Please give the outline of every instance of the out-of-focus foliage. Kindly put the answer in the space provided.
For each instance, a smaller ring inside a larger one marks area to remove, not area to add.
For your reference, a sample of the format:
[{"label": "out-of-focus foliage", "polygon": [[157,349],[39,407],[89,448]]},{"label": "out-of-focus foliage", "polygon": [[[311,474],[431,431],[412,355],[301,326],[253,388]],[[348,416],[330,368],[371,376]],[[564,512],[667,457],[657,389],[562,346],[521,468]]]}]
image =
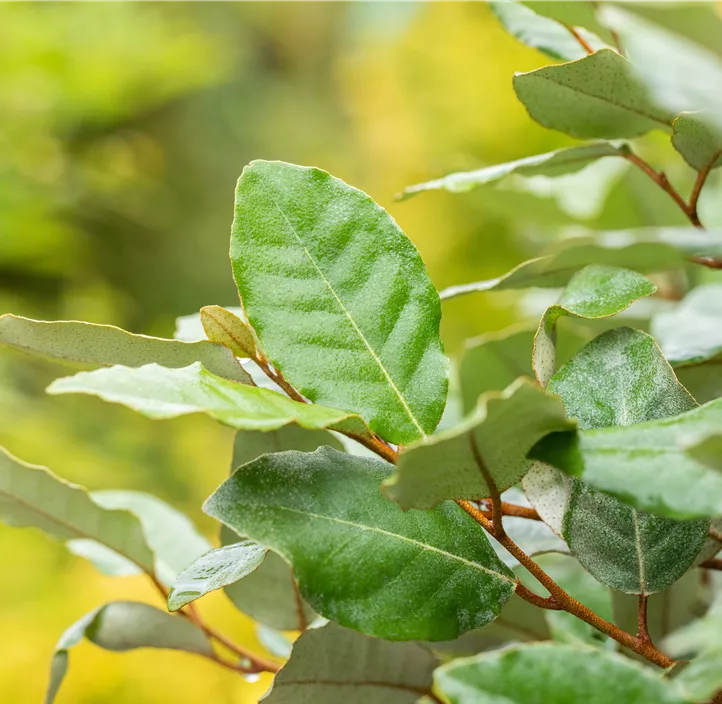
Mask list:
[{"label": "out-of-focus foliage", "polygon": [[[233,305],[236,300],[227,254],[233,186],[242,166],[257,157],[319,166],[360,187],[386,206],[420,250],[436,287],[497,276],[540,250],[553,236],[576,233],[582,224],[602,229],[685,224],[673,203],[643,175],[609,159],[558,180],[510,177],[497,187],[485,186],[463,197],[440,192],[402,204],[392,198],[405,185],[569,146],[575,141],[533,123],[513,94],[511,74],[544,66],[550,59],[506,36],[487,6],[481,3],[4,4],[0,8],[0,311],[47,319],[78,319],[115,324],[136,332],[171,336],[174,318],[212,304]],[[154,424],[120,408],[80,398],[43,396],[43,388],[63,370],[4,349],[0,355],[0,442],[31,463],[50,465],[61,476],[96,489],[125,487],[150,491],[188,512],[210,536],[211,522],[200,514],[200,503],[225,476],[232,448],[232,432],[197,416]],[[133,598],[161,605],[139,576],[111,581],[34,530],[18,531],[0,525],[0,624],[0,701],[40,701],[45,673],[59,632],[99,603]],[[219,704],[256,701],[269,679],[251,685],[203,660],[161,651],[116,657],[85,643],[76,646],[83,665],[71,671],[58,701],[78,704],[213,701]],[[464,337],[504,327],[515,318],[519,294],[495,293],[446,302],[442,332],[448,352],[457,352]],[[688,191],[693,175],[662,134],[650,134],[642,143],[644,156],[663,166],[671,181]],[[201,609],[251,646],[254,638],[251,623],[229,607],[221,593],[205,599]],[[722,224],[722,209],[714,202],[721,175],[712,174],[700,207],[702,220],[711,228]],[[658,19],[666,10],[650,8],[644,14]]]}]

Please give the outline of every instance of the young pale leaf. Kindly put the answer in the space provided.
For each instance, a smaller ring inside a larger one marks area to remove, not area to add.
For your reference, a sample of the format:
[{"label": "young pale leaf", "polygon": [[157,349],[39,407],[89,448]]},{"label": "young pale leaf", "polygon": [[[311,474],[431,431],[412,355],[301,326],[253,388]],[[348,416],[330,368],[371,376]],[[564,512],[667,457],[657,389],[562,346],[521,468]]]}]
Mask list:
[{"label": "young pale leaf", "polygon": [[275,677],[272,689],[260,700],[266,704],[337,704],[342,701],[346,704],[412,704],[431,691],[433,671],[438,662],[429,650],[417,643],[396,643],[369,637],[330,622],[324,626],[308,630],[295,642],[290,659]]},{"label": "young pale leaf", "polygon": [[565,418],[564,408],[558,397],[546,393],[529,379],[521,378],[502,393],[491,392],[481,397],[476,411],[455,428],[437,434],[425,441],[410,445],[400,454],[396,474],[384,484],[385,493],[404,508],[430,508],[448,499],[474,499],[491,496],[493,492],[492,485],[502,492],[520,481],[531,463],[525,457],[533,445],[548,433],[573,428],[574,424]]},{"label": "young pale leaf", "polygon": [[392,468],[384,463],[323,448],[313,453],[288,452],[264,456],[238,470],[207,501],[203,510],[237,532],[276,550],[293,565],[301,594],[319,614],[356,630],[392,640],[447,640],[494,620],[517,585],[512,573],[501,563],[478,526],[456,505],[448,503],[427,512],[405,512],[379,494],[378,485],[392,473]]},{"label": "young pale leaf", "polygon": [[[208,339],[201,320],[201,313],[200,312],[182,316],[177,318],[174,334],[174,339],[190,342]],[[224,310],[245,322],[245,315],[242,308],[229,306],[224,308]]]},{"label": "young pale leaf", "polygon": [[677,694],[672,687],[653,672],[623,656],[577,645],[541,644],[522,645],[454,661],[438,669],[435,674],[435,682],[452,704],[478,704],[482,702],[505,704],[577,704],[684,704],[684,699]]},{"label": "young pale leaf", "polygon": [[81,393],[95,395],[107,401],[122,404],[148,417],[155,419],[171,418],[193,413],[205,413],[220,422],[238,429],[271,431],[292,423],[311,430],[327,428],[351,432],[358,435],[369,435],[368,428],[360,417],[354,414],[317,405],[297,402],[271,390],[237,384],[212,374],[198,363],[179,369],[169,369],[152,364],[137,369],[119,366],[87,372],[55,380],[48,389],[50,394]]},{"label": "young pale leaf", "polygon": [[[548,176],[558,176],[576,172],[601,158],[624,155],[628,151],[625,146],[619,146],[606,142],[598,142],[575,147],[566,148],[472,171],[455,173],[436,180],[407,187],[398,197],[402,200],[423,191],[442,190],[457,193],[467,192],[481,185],[494,182],[514,173],[523,176],[543,175]],[[496,4],[502,6],[512,6],[518,3],[501,2]]]},{"label": "young pale leaf", "polygon": [[712,124],[708,113],[683,113],[674,121],[672,141],[675,148],[690,166],[698,171],[707,171],[722,166],[722,129]]},{"label": "young pale leaf", "polygon": [[[570,29],[562,23],[536,13],[533,9],[519,2],[490,2],[491,9],[507,31],[523,43],[542,52],[555,59],[571,61],[585,57],[587,53]],[[596,50],[607,47],[598,37],[585,29],[581,28],[576,30],[591,47]]]},{"label": "young pale leaf", "polygon": [[264,648],[276,657],[288,660],[291,656],[293,645],[292,641],[281,631],[265,625],[259,622],[256,626],[256,635],[258,640]]},{"label": "young pale leaf", "polygon": [[600,139],[633,138],[655,129],[671,129],[675,114],[652,101],[643,82],[638,79],[632,65],[624,58],[610,49],[603,49],[579,60],[555,66],[548,66],[526,73],[516,74],[513,83],[517,96],[526,107],[531,117],[545,127],[561,131],[578,138]]},{"label": "young pale leaf", "polygon": [[[507,534],[527,555],[532,556],[542,555],[548,553],[569,553],[568,546],[546,523],[525,518],[512,516],[505,516],[504,521],[504,527]],[[499,544],[494,541],[492,545],[503,562],[512,569],[517,568],[520,564],[516,558],[509,553]]]},{"label": "young pale leaf", "polygon": [[170,368],[184,367],[195,362],[200,362],[213,373],[230,380],[244,384],[252,384],[251,379],[228,348],[208,341],[186,342],[133,334],[116,327],[73,321],[38,321],[7,314],[0,317],[0,342],[16,349],[62,363],[84,366],[103,367],[118,365],[137,367],[153,363]]},{"label": "young pale leaf", "polygon": [[173,584],[168,597],[168,611],[175,611],[210,592],[237,582],[251,573],[263,562],[267,549],[250,540],[246,540],[233,544],[214,549],[197,559],[180,573]]},{"label": "young pale leaf", "polygon": [[79,486],[67,483],[43,467],[26,464],[0,447],[0,519],[11,526],[24,527],[36,527],[54,538],[64,542],[82,540],[98,544],[149,574],[155,573],[154,555],[148,544],[141,524],[136,516],[125,510],[115,510],[106,508]]},{"label": "young pale leaf", "polygon": [[114,651],[125,651],[144,647],[177,650],[210,656],[214,653],[210,641],[202,630],[188,620],[170,615],[147,604],[136,602],[112,602],[92,611],[70,627],[61,637],[56,646],[51,665],[50,678],[44,704],[53,704],[68,667],[68,650],[79,643],[84,637],[104,649]]},{"label": "young pale leaf", "polygon": [[630,306],[634,301],[654,293],[658,289],[644,276],[630,270],[602,265],[590,265],[575,274],[564,289],[558,303],[547,308],[540,322],[534,341],[532,363],[536,377],[542,387],[546,387],[556,368],[556,323],[561,317],[566,316],[589,319],[595,319],[613,316]]},{"label": "young pale leaf", "polygon": [[232,269],[248,319],[270,360],[299,392],[314,402],[351,409],[369,421],[372,430],[391,442],[406,443],[432,433],[443,413],[447,389],[447,364],[439,335],[440,301],[416,249],[388,214],[367,195],[321,170],[277,162],[254,161],[245,168],[238,182],[231,245]]},{"label": "young pale leaf", "polygon": [[253,332],[248,324],[229,311],[219,306],[205,306],[200,312],[202,326],[209,340],[227,347],[233,352],[236,357],[243,357],[256,358],[256,345]]},{"label": "young pale leaf", "polygon": [[706,462],[709,455],[699,450],[699,444],[722,425],[722,398],[680,415],[623,427],[605,427],[580,431],[576,434],[550,435],[533,448],[531,456],[549,463],[569,474],[640,509],[677,518],[704,517],[713,518],[722,514],[722,474]]},{"label": "young pale leaf", "polygon": [[442,300],[466,294],[490,290],[516,289],[533,287],[556,288],[565,286],[576,272],[591,264],[621,267],[643,273],[666,270],[684,263],[690,257],[722,257],[722,233],[702,231],[691,228],[653,228],[628,231],[597,233],[594,238],[572,238],[555,245],[550,254],[524,262],[503,276],[494,279],[449,287],[440,293]]}]

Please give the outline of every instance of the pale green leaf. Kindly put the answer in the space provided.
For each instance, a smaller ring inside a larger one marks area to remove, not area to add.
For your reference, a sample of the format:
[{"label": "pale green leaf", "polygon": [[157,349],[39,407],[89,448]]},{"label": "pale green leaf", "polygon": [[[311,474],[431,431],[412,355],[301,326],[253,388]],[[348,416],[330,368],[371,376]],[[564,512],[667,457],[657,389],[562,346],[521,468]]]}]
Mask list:
[{"label": "pale green leaf", "polygon": [[[568,553],[569,549],[565,542],[544,522],[513,516],[504,516],[504,529],[508,536],[529,556],[543,555],[549,553]],[[492,544],[500,558],[507,566],[513,569],[517,568],[520,564],[517,559],[505,550],[500,544],[493,542]]]},{"label": "pale green leaf", "polygon": [[450,287],[441,292],[441,298],[446,299],[475,292],[535,287],[556,288],[566,285],[576,272],[591,264],[622,267],[643,273],[661,271],[681,265],[690,257],[722,257],[722,233],[681,227],[677,228],[654,228],[625,231],[599,232],[593,237],[570,238],[553,245],[549,254],[525,262],[498,278]]},{"label": "pale green leaf", "polygon": [[[626,147],[618,146],[605,142],[599,142],[575,147],[566,148],[472,171],[455,173],[436,180],[407,187],[400,195],[401,200],[423,191],[436,190],[444,190],[456,193],[467,192],[481,185],[497,181],[511,174],[518,174],[522,176],[532,176],[536,175],[557,176],[576,172],[601,158],[625,155]],[[504,6],[518,3],[496,3]]]},{"label": "pale green leaf", "polygon": [[357,415],[319,405],[301,403],[268,389],[237,384],[212,374],[198,363],[179,369],[169,369],[152,364],[137,369],[119,366],[87,372],[55,380],[48,389],[50,394],[81,393],[95,395],[106,401],[123,404],[150,418],[157,419],[171,418],[193,413],[205,413],[220,422],[238,429],[249,430],[274,430],[292,423],[311,430],[328,428],[352,432],[358,435],[368,435],[367,426]]},{"label": "pale green leaf", "polygon": [[556,368],[556,323],[561,317],[566,316],[589,319],[595,319],[613,316],[629,307],[634,301],[654,293],[658,289],[647,279],[638,273],[625,269],[601,265],[591,265],[579,271],[572,277],[562,293],[558,303],[546,309],[535,335],[532,362],[536,377],[542,387],[546,387]]},{"label": "pale green leaf", "polygon": [[45,704],[53,704],[68,667],[68,650],[79,643],[84,637],[104,649],[114,651],[126,651],[139,648],[158,648],[184,651],[209,656],[213,654],[212,646],[203,631],[188,620],[168,614],[147,604],[136,602],[119,601],[107,604],[94,610],[67,629],[58,642],[52,659],[50,679],[45,696]]},{"label": "pale green leaf", "polygon": [[394,471],[388,464],[375,460],[352,456],[324,447],[313,453],[288,452],[265,456],[237,470],[205,503],[205,511],[237,532],[276,550],[293,565],[301,594],[317,612],[348,627],[392,640],[447,640],[492,621],[515,589],[514,575],[500,562],[482,531],[460,508],[450,502],[426,512],[404,511],[381,495],[378,485]]},{"label": "pale green leaf", "polygon": [[20,527],[36,527],[56,539],[64,542],[78,540],[93,541],[123,558],[148,574],[154,574],[154,557],[138,518],[126,510],[107,509],[97,501],[81,487],[65,482],[45,468],[24,463],[0,447],[0,519],[10,525]]},{"label": "pale green leaf", "polygon": [[195,362],[201,362],[211,372],[227,379],[244,384],[252,384],[251,379],[228,348],[208,341],[187,342],[133,334],[116,327],[73,321],[38,321],[7,314],[0,317],[0,342],[13,348],[61,363],[90,367],[106,367],[117,365],[136,367],[154,363],[171,368],[185,367]]},{"label": "pale green leaf", "polygon": [[269,359],[303,396],[315,402],[353,410],[367,420],[374,431],[391,442],[405,443],[432,433],[443,412],[447,388],[447,365],[439,335],[440,307],[438,295],[428,277],[417,250],[392,219],[372,198],[321,170],[277,162],[255,161],[245,168],[238,184],[230,250],[234,275],[247,317]]},{"label": "pale green leaf", "polygon": [[698,171],[707,171],[722,166],[722,130],[710,124],[711,120],[707,113],[683,113],[674,121],[672,141],[675,148],[690,166]]},{"label": "pale green leaf", "polygon": [[201,322],[205,333],[209,340],[215,343],[224,345],[230,349],[236,357],[243,357],[256,358],[256,344],[253,332],[246,322],[229,311],[219,306],[206,306],[200,310]]},{"label": "pale green leaf", "polygon": [[513,83],[517,96],[526,107],[531,117],[544,126],[579,138],[600,139],[634,138],[654,129],[671,129],[675,114],[652,101],[643,82],[639,80],[631,63],[611,49],[602,49],[579,60],[555,66],[548,66],[526,73],[516,74]]},{"label": "pale green leaf", "polygon": [[452,662],[439,668],[435,674],[435,683],[453,704],[568,704],[684,704],[684,699],[652,671],[620,655],[578,645],[550,644],[541,643],[532,645],[521,645]]},{"label": "pale green leaf", "polygon": [[330,622],[323,627],[308,630],[295,642],[290,659],[275,677],[271,690],[260,700],[266,704],[362,704],[412,704],[431,691],[433,671],[437,663],[432,653],[418,643],[394,643],[360,634]]},{"label": "pale green leaf", "polygon": [[246,540],[233,544],[214,549],[198,558],[178,575],[173,584],[168,597],[168,611],[175,611],[210,592],[237,582],[255,570],[262,562],[266,553],[265,548],[250,540]]},{"label": "pale green leaf", "polygon": [[291,640],[281,631],[273,628],[262,623],[256,624],[256,634],[259,641],[263,647],[276,657],[282,658],[287,660],[291,656],[293,644]]},{"label": "pale green leaf", "polygon": [[614,41],[607,28],[600,24],[597,18],[596,3],[592,1],[582,0],[577,0],[573,2],[559,2],[559,0],[526,0],[523,4],[533,9],[535,13],[572,27],[585,28],[608,42]]},{"label": "pale green leaf", "polygon": [[[554,58],[564,61],[572,61],[586,56],[587,52],[573,35],[569,28],[560,22],[536,13],[533,8],[534,4],[527,6],[519,2],[490,2],[491,10],[509,33],[528,46],[535,48]],[[581,27],[578,32],[591,47],[596,50],[607,47],[598,37]]]},{"label": "pale green leaf", "polygon": [[563,405],[557,397],[546,393],[529,379],[521,378],[501,393],[491,392],[480,398],[478,408],[458,426],[433,436],[425,441],[409,445],[399,456],[396,473],[384,486],[385,493],[404,508],[430,508],[448,499],[474,499],[491,496],[493,484],[501,492],[521,481],[530,464],[525,457],[533,445],[548,433],[573,428],[573,424],[565,418]]}]

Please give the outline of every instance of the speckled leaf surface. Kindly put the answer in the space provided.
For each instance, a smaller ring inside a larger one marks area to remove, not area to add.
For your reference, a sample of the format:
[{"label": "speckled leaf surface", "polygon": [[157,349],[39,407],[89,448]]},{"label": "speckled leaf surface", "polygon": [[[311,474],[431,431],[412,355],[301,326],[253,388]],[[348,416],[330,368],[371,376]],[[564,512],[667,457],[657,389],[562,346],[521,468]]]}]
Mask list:
[{"label": "speckled leaf surface", "polygon": [[252,381],[228,348],[208,341],[187,342],[133,334],[116,327],[75,321],[38,321],[7,314],[0,317],[0,342],[16,349],[62,363],[89,367],[106,367],[117,365],[136,367],[154,363],[171,368],[185,367],[195,362],[202,362],[207,369],[220,376],[248,385]]},{"label": "speckled leaf surface", "polygon": [[260,700],[266,704],[362,704],[413,704],[430,691],[433,683],[433,671],[438,661],[429,650],[417,643],[395,643],[364,635],[330,622],[324,626],[306,631],[295,643],[289,660],[275,677],[272,689]]},{"label": "speckled leaf surface", "polygon": [[237,470],[207,501],[203,510],[237,532],[274,549],[292,563],[301,594],[319,614],[350,628],[392,640],[448,640],[492,621],[516,588],[513,573],[500,562],[481,529],[456,504],[448,503],[429,511],[404,511],[380,494],[379,486],[393,471],[389,465],[376,460],[352,456],[324,447],[313,453],[288,452],[265,456]]},{"label": "speckled leaf surface", "polygon": [[515,74],[513,84],[518,98],[526,107],[531,117],[545,127],[557,130],[578,138],[599,139],[633,138],[655,129],[669,130],[675,117],[674,113],[652,101],[643,82],[638,79],[631,63],[611,49],[603,49],[579,60],[555,66],[547,66],[527,73]]},{"label": "speckled leaf surface", "polygon": [[228,347],[236,357],[247,358],[256,358],[256,344],[253,332],[247,323],[233,313],[219,306],[206,306],[200,310],[200,317],[204,332],[210,341]]},{"label": "speckled leaf surface", "polygon": [[548,704],[675,704],[684,704],[684,699],[652,671],[620,655],[576,645],[550,644],[534,644],[517,646],[452,662],[439,668],[435,674],[435,682],[452,704]]},{"label": "speckled leaf surface", "polygon": [[204,413],[224,424],[243,430],[274,430],[292,423],[311,430],[330,428],[368,435],[368,429],[364,422],[356,415],[314,404],[301,403],[268,389],[236,384],[214,375],[197,363],[184,368],[169,369],[153,364],[138,368],[118,366],[86,372],[55,380],[48,389],[49,394],[83,393],[97,396],[106,401],[122,404],[150,418],[165,419],[195,413]]},{"label": "speckled leaf surface", "polygon": [[[533,176],[537,175],[558,176],[576,172],[601,158],[624,155],[626,148],[606,142],[599,142],[577,147],[572,147],[532,156],[467,172],[454,173],[439,179],[407,187],[400,195],[400,199],[408,198],[420,192],[434,190],[443,190],[455,193],[467,192],[481,185],[496,182],[509,175]],[[516,4],[517,3],[494,3],[503,6]]]},{"label": "speckled leaf surface", "polygon": [[50,679],[43,704],[52,704],[55,700],[62,681],[68,669],[68,650],[85,638],[104,649],[112,651],[125,651],[141,648],[159,648],[211,655],[213,651],[212,645],[204,632],[188,620],[174,616],[144,603],[124,601],[110,603],[93,610],[66,630],[57,643],[51,665]]},{"label": "speckled leaf surface", "polygon": [[[668,587],[691,566],[707,536],[708,520],[680,521],[644,513],[575,479],[566,479],[564,485],[566,492],[562,523],[562,534],[573,554],[595,578],[617,590],[629,593],[654,593]],[[561,396],[569,416],[577,420],[582,430],[623,426],[674,416],[696,406],[696,402],[680,384],[652,338],[644,333],[626,328],[616,328],[600,335],[588,344],[552,377],[548,388]],[[621,464],[627,474],[634,476],[625,465]]]},{"label": "speckled leaf surface", "polygon": [[439,336],[440,302],[416,249],[390,216],[367,195],[321,170],[277,162],[255,161],[245,168],[237,186],[235,215],[231,240],[233,272],[248,319],[269,359],[307,399],[359,413],[379,435],[394,443],[406,443],[432,433],[444,410],[447,388],[447,363]]},{"label": "speckled leaf surface", "polygon": [[532,361],[536,377],[542,387],[546,387],[556,368],[556,324],[561,317],[568,316],[590,319],[595,319],[613,316],[629,307],[634,301],[654,293],[657,289],[650,281],[640,274],[630,270],[602,265],[590,265],[579,271],[572,277],[562,293],[557,304],[547,308],[541,320],[535,336]]},{"label": "speckled leaf surface", "polygon": [[428,509],[447,499],[476,499],[491,496],[493,485],[502,492],[520,481],[531,464],[525,457],[534,444],[548,433],[573,428],[574,424],[565,418],[563,406],[559,398],[542,390],[529,379],[521,378],[501,393],[491,392],[480,398],[478,409],[455,428],[436,434],[424,442],[412,444],[400,454],[395,475],[384,484],[384,493],[405,508]]},{"label": "speckled leaf surface", "polygon": [[672,142],[675,148],[690,166],[698,171],[707,171],[722,166],[722,129],[710,123],[709,116],[705,113],[683,113],[674,120]]}]

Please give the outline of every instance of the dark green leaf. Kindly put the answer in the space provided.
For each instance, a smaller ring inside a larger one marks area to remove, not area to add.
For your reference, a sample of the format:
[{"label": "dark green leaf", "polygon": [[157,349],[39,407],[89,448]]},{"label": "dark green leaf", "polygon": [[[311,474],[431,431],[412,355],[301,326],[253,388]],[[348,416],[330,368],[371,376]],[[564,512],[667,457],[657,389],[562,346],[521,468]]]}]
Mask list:
[{"label": "dark green leaf", "polygon": [[525,456],[536,442],[548,433],[572,428],[573,424],[565,418],[563,405],[557,397],[546,393],[530,380],[521,378],[502,393],[491,392],[480,399],[477,410],[456,427],[435,435],[423,442],[412,444],[400,454],[396,473],[384,486],[385,493],[404,508],[430,508],[448,499],[473,499],[491,496],[491,483],[502,492],[520,481],[530,464]]},{"label": "dark green leaf", "polygon": [[321,628],[311,629],[302,634],[294,645],[290,659],[276,676],[271,691],[260,700],[267,704],[337,704],[341,702],[348,704],[412,704],[432,689],[432,674],[437,662],[431,652],[417,643],[394,643],[363,635],[330,622]]},{"label": "dark green leaf", "polygon": [[256,344],[253,332],[247,323],[229,311],[219,306],[206,306],[200,310],[201,323],[208,339],[215,343],[224,345],[230,349],[236,357],[243,357],[256,358]]},{"label": "dark green leaf", "polygon": [[14,348],[58,362],[79,366],[102,367],[117,365],[136,367],[154,363],[171,368],[185,367],[195,362],[201,362],[210,371],[222,377],[245,384],[253,383],[240,365],[230,350],[223,346],[208,341],[188,342],[136,335],[116,327],[73,321],[59,321],[53,322],[37,321],[7,314],[0,317],[0,342]]},{"label": "dark green leaf", "polygon": [[390,216],[367,195],[321,170],[277,162],[256,161],[245,168],[237,186],[231,249],[234,276],[249,320],[270,360],[306,399],[353,410],[369,421],[371,428],[390,442],[405,443],[432,433],[443,412],[447,388],[447,365],[439,335],[440,308],[438,295],[428,277],[419,253]]},{"label": "dark green leaf", "polygon": [[439,668],[435,675],[436,683],[452,704],[479,704],[483,702],[506,704],[642,704],[684,704],[684,700],[663,680],[650,670],[641,666],[622,656],[576,645],[547,644],[517,646],[450,663]]},{"label": "dark green leaf", "polygon": [[710,123],[709,115],[702,113],[683,113],[674,121],[672,141],[675,148],[690,166],[698,171],[706,171],[722,166],[722,131]]},{"label": "dark green leaf", "polygon": [[654,129],[670,129],[675,115],[651,100],[644,84],[637,78],[634,68],[626,59],[610,49],[603,49],[579,60],[555,66],[547,66],[530,72],[515,75],[513,82],[517,96],[526,107],[532,118],[547,128],[558,130],[579,138],[601,139],[634,138]]},{"label": "dark green leaf", "polygon": [[237,532],[274,549],[292,563],[302,596],[322,615],[354,629],[393,640],[447,640],[492,621],[516,587],[513,574],[500,562],[480,528],[456,505],[449,503],[427,512],[404,511],[381,495],[378,486],[394,470],[380,461],[347,455],[324,447],[313,453],[288,452],[264,456],[240,469],[206,502],[205,511]]},{"label": "dark green leaf", "polygon": [[[626,147],[618,146],[605,142],[599,142],[576,147],[561,149],[552,152],[523,158],[516,161],[500,164],[468,172],[454,173],[440,179],[407,187],[400,195],[401,200],[423,191],[436,190],[444,190],[456,193],[467,192],[480,185],[494,182],[514,173],[524,176],[544,175],[549,176],[557,176],[577,172],[597,160],[606,157],[623,155],[626,151]],[[495,3],[502,6],[514,6],[518,3]]]}]

